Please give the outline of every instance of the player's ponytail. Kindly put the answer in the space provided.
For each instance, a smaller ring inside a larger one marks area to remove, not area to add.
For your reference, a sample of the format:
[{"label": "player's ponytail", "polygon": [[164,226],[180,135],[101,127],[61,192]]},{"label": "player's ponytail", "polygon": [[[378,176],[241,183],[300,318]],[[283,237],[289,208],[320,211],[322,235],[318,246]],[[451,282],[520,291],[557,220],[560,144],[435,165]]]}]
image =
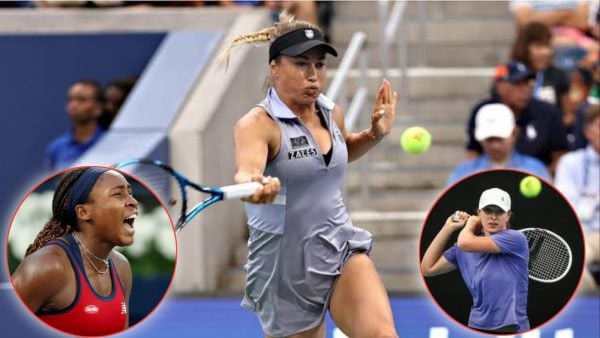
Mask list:
[{"label": "player's ponytail", "polygon": [[257,32],[243,34],[233,37],[228,45],[219,57],[219,62],[227,67],[229,60],[231,49],[240,45],[248,43],[255,44],[261,44],[267,42],[272,42],[286,33],[301,28],[309,28],[317,30],[322,33],[322,31],[318,26],[306,21],[295,20],[294,16],[286,10],[283,10],[279,15],[278,21],[273,24],[273,26],[263,29]]},{"label": "player's ponytail", "polygon": [[87,168],[78,168],[67,172],[59,181],[53,197],[52,206],[53,215],[38,234],[32,244],[28,246],[25,256],[30,255],[45,245],[49,241],[77,229],[77,223],[69,220],[69,200],[71,189],[79,177],[85,172]]}]

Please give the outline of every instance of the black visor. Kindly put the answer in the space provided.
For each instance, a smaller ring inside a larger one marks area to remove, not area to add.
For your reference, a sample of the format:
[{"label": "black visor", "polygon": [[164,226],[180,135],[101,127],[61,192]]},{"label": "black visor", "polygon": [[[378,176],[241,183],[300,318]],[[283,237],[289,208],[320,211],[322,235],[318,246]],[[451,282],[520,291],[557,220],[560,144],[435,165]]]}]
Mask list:
[{"label": "black visor", "polygon": [[276,58],[278,55],[294,56],[298,56],[313,48],[322,46],[325,52],[337,57],[337,52],[330,44],[326,43],[322,34],[318,30],[309,28],[301,28],[289,32],[276,39],[271,45],[269,49],[269,62]]}]

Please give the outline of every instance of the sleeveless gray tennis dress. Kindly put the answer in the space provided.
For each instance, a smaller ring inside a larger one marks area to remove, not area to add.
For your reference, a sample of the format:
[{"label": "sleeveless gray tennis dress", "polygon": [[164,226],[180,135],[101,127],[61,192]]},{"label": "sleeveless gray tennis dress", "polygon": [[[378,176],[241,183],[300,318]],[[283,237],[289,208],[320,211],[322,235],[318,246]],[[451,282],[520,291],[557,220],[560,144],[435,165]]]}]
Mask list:
[{"label": "sleeveless gray tennis dress", "polygon": [[285,204],[274,204],[266,205],[245,203],[250,237],[248,241],[249,253],[245,268],[247,275],[245,295],[241,305],[257,313],[265,333],[273,337],[284,337],[316,327],[321,321],[327,308],[336,277],[340,275],[343,266],[355,252],[370,252],[372,245],[372,235],[367,231],[354,227],[343,203],[340,189],[348,158],[345,139],[332,117],[333,102],[321,95],[317,103],[318,112],[323,115],[332,139],[332,155],[329,165],[325,164],[324,157],[308,129],[304,125],[277,96],[275,90],[271,88],[265,100],[259,104],[279,126],[281,132],[280,151],[274,159],[267,164],[264,174],[279,178],[281,182],[280,195],[285,196]]}]

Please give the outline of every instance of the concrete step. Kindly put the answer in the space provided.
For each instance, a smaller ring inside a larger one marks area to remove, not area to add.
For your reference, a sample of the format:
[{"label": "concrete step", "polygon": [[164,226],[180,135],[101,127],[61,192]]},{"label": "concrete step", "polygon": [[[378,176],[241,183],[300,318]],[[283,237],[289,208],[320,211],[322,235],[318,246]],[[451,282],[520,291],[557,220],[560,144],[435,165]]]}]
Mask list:
[{"label": "concrete step", "polygon": [[[410,125],[421,122],[438,121],[443,121],[448,122],[453,121],[464,124],[470,116],[471,110],[476,103],[471,96],[462,97],[428,98],[423,98],[408,100],[407,106],[402,106],[402,97],[400,97],[401,104],[398,107],[396,118],[396,125],[400,127]],[[374,101],[369,103],[373,105]]]},{"label": "concrete step", "polygon": [[[455,44],[459,45],[480,44],[486,45],[501,44],[512,44],[514,37],[514,24],[510,17],[479,18],[471,19],[454,18],[449,20],[431,21],[424,23],[424,41],[419,35],[419,23],[412,21],[403,23],[396,32],[408,43],[422,42],[428,45],[441,44]],[[334,43],[348,43],[355,31],[363,31],[367,36],[367,40],[370,45],[377,46],[381,40],[379,21],[368,19],[360,21],[338,21],[332,27],[332,37]]]},{"label": "concrete step", "polygon": [[387,212],[362,210],[352,211],[351,215],[354,225],[371,232],[378,244],[379,240],[400,239],[410,238],[412,239],[420,237],[422,225],[427,214],[427,211],[389,211]]},{"label": "concrete step", "polygon": [[[425,6],[426,16],[426,20],[438,20],[456,18],[468,18],[472,17],[481,18],[510,17],[507,1],[487,1],[483,2],[465,1],[424,1],[420,4],[414,1],[412,1],[407,4],[405,11],[405,18],[409,20],[416,20],[418,17],[419,4]],[[361,20],[376,20],[378,17],[378,4],[374,1],[334,1],[335,13],[334,24],[340,21]],[[389,1],[387,7],[391,10],[393,2]]]},{"label": "concrete step", "polygon": [[[466,122],[470,116],[472,107],[477,103],[479,98],[475,98],[470,95],[465,97],[417,98],[408,100],[400,96],[398,105],[396,109],[396,120],[394,129],[399,128],[403,129],[409,126],[425,124],[432,125],[447,124],[445,125],[456,124],[466,126]],[[364,127],[368,126],[371,111],[375,101],[374,97],[370,97],[364,106],[359,126]],[[352,100],[352,96],[348,96],[348,101]]]},{"label": "concrete step", "polygon": [[[408,68],[406,82],[402,82],[402,70],[395,68],[389,69],[387,76],[395,90],[399,91],[400,99],[405,98],[409,100],[418,99],[469,99],[474,103],[478,100],[487,96],[492,82],[493,68],[486,67],[482,68],[473,67],[465,68],[445,68],[416,67]],[[366,72],[367,88],[372,99],[375,95],[385,75],[379,68],[369,68]],[[361,80],[359,69],[354,69],[348,72],[345,83],[345,93],[351,94],[356,92]],[[327,73],[331,82],[338,70],[334,68]],[[402,85],[408,87],[403,89]]]},{"label": "concrete step", "polygon": [[[419,267],[418,258],[418,243],[419,237],[398,238],[380,237],[375,237],[373,249],[371,253],[371,258],[377,268],[384,271],[393,272],[400,274],[410,272],[418,271]],[[420,224],[415,227],[420,228]]]},{"label": "concrete step", "polygon": [[[367,180],[367,183],[371,190],[398,190],[411,189],[415,190],[422,189],[440,189],[445,185],[451,168],[413,168],[407,169],[397,166],[386,168],[386,171],[378,170],[374,167],[370,167],[370,173],[367,178],[357,171],[349,171],[346,176],[346,186],[349,191],[358,190],[363,180]],[[392,201],[387,204],[388,201],[381,201],[378,195],[376,200],[368,202],[380,205],[390,205],[385,210],[395,210],[404,202]],[[379,192],[373,192],[372,195],[379,194]]]},{"label": "concrete step", "polygon": [[[359,184],[350,182],[353,179],[357,181],[359,180],[355,177],[351,179],[348,176],[346,184],[349,188],[344,200],[348,210],[355,211],[392,212],[411,212],[416,211],[427,212],[444,189],[438,187],[426,189],[427,188],[413,189],[408,188],[396,182],[392,182],[388,185],[382,184],[384,187],[377,190],[373,190],[370,197],[365,200],[362,199],[360,193],[357,188]],[[376,177],[371,177],[369,181],[375,181]],[[428,176],[429,173],[421,174],[421,176]]]},{"label": "concrete step", "polygon": [[[438,42],[440,43],[434,43],[426,44],[422,57],[418,43],[408,43],[407,50],[408,66],[453,67],[491,67],[508,60],[511,47],[509,43],[496,43],[492,44],[476,43],[463,44]],[[370,67],[379,67],[381,53],[377,44],[370,43],[366,49]],[[337,67],[346,51],[348,46],[347,42],[335,43],[334,45],[340,56],[336,58],[330,56],[327,60],[328,68]],[[388,50],[388,56],[390,64],[396,66],[400,64],[399,54],[397,44],[395,44]]]},{"label": "concrete step", "polygon": [[[460,145],[453,145],[435,144],[425,153],[418,155],[406,153],[400,149],[398,143],[394,142],[394,144],[381,144],[375,149],[368,154],[368,160],[374,169],[382,171],[397,170],[396,165],[403,170],[415,169],[419,170],[423,168],[452,168],[460,162],[464,157],[465,149]],[[352,165],[351,170],[358,170],[360,166],[358,161],[356,166]]]}]

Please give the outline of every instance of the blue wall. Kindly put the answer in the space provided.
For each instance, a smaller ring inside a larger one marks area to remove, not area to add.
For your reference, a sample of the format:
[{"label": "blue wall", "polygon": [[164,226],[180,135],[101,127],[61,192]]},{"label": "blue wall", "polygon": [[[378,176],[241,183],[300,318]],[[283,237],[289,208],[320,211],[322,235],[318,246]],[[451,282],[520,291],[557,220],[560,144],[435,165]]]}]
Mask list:
[{"label": "blue wall", "polygon": [[[70,124],[64,108],[66,93],[72,82],[81,78],[90,78],[98,80],[103,85],[116,78],[141,74],[164,37],[165,33],[149,33],[147,34],[112,34],[20,35],[0,36],[0,125],[2,129],[0,136],[0,151],[2,164],[0,172],[0,230],[2,242],[4,243],[8,225],[14,211],[25,194],[48,173],[43,166],[44,150],[49,141],[69,128]],[[1,268],[0,281],[6,280],[5,253],[3,244],[0,253]]]}]

